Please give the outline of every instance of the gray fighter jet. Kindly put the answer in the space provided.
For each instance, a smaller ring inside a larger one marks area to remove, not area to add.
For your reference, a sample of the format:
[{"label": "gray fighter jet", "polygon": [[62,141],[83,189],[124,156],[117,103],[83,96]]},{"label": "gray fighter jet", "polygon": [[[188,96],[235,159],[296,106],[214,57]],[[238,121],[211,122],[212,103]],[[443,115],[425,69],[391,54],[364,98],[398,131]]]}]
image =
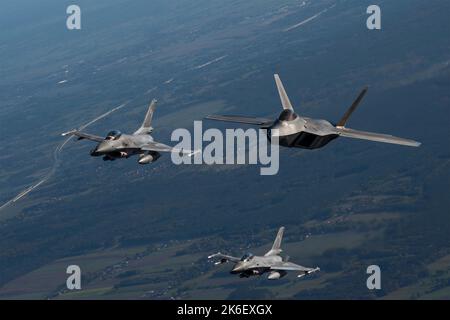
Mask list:
[{"label": "gray fighter jet", "polygon": [[287,147],[293,147],[309,149],[314,149],[323,147],[331,141],[341,136],[344,137],[360,139],[409,146],[418,147],[421,143],[413,140],[405,139],[389,135],[362,131],[346,128],[345,125],[349,117],[355,110],[369,89],[365,87],[338,123],[333,124],[325,120],[302,117],[295,112],[287,95],[279,76],[275,74],[275,80],[281,101],[283,109],[278,118],[275,120],[257,117],[214,115],[207,116],[206,119],[255,125],[257,125],[267,130],[267,134],[269,141],[276,135],[279,140],[278,144]]},{"label": "gray fighter jet", "polygon": [[220,252],[209,256],[208,259],[217,259],[216,265],[225,263],[229,261],[236,263],[230,273],[233,274],[238,274],[242,278],[247,278],[251,276],[261,275],[268,272],[268,279],[275,280],[280,278],[286,275],[288,271],[296,271],[301,273],[298,276],[299,278],[321,270],[317,267],[313,268],[304,267],[288,261],[288,257],[283,261],[282,257],[279,255],[282,251],[280,247],[284,231],[284,227],[281,227],[279,230],[272,247],[264,256],[255,256],[249,253],[247,253],[241,258],[225,255]]},{"label": "gray fighter jet", "polygon": [[181,154],[190,156],[195,153],[190,150],[185,150],[171,147],[162,143],[156,142],[150,135],[153,131],[151,124],[154,111],[156,106],[157,100],[153,99],[151,102],[144,120],[140,128],[132,134],[123,134],[117,130],[110,131],[105,138],[75,130],[70,131],[62,134],[64,136],[72,135],[77,136],[79,140],[85,139],[97,142],[99,144],[90,152],[91,156],[103,156],[104,161],[112,161],[118,158],[127,158],[133,155],[139,155],[139,164],[147,164],[156,161],[160,156],[160,152],[176,152]]}]

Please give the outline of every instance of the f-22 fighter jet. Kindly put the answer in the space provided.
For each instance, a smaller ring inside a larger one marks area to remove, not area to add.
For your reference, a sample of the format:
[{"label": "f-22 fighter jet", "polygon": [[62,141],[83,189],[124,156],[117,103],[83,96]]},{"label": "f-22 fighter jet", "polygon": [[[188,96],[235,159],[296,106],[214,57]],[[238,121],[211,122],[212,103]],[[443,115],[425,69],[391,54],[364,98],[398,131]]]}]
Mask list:
[{"label": "f-22 fighter jet", "polygon": [[247,253],[241,258],[225,255],[220,252],[209,256],[208,259],[217,259],[216,265],[228,262],[229,261],[236,263],[230,273],[233,274],[238,274],[242,278],[247,278],[251,276],[261,275],[268,272],[268,279],[273,280],[279,279],[286,275],[288,271],[296,271],[300,273],[298,276],[299,278],[315,272],[320,271],[320,267],[312,268],[304,267],[288,261],[288,258],[283,261],[282,257],[279,254],[283,251],[280,247],[285,227],[281,227],[279,230],[272,247],[264,256],[257,256]]},{"label": "f-22 fighter jet", "polygon": [[345,137],[366,140],[388,143],[407,146],[418,147],[421,143],[413,140],[401,138],[390,135],[363,131],[347,128],[345,125],[350,116],[356,109],[367,92],[368,88],[364,88],[340,120],[339,122],[334,124],[326,120],[320,119],[314,119],[301,116],[295,112],[278,74],[274,75],[283,110],[276,120],[266,118],[230,115],[208,115],[206,119],[255,125],[267,130],[267,136],[270,142],[273,137],[277,136],[279,145],[286,147],[291,147],[309,149],[315,149],[320,148],[326,145],[331,141],[339,137]]},{"label": "f-22 fighter jet", "polygon": [[123,134],[117,130],[110,131],[105,138],[76,130],[74,130],[61,134],[64,136],[72,135],[77,136],[79,140],[85,139],[97,142],[99,144],[90,152],[91,156],[103,156],[103,160],[108,161],[112,161],[118,158],[127,158],[133,155],[139,155],[139,164],[147,164],[156,161],[160,156],[160,152],[176,152],[182,155],[187,155],[191,156],[195,153],[190,150],[185,150],[171,147],[162,143],[154,141],[151,135],[153,128],[151,125],[153,114],[156,106],[157,100],[153,99],[149,107],[146,115],[141,127],[132,134]]}]

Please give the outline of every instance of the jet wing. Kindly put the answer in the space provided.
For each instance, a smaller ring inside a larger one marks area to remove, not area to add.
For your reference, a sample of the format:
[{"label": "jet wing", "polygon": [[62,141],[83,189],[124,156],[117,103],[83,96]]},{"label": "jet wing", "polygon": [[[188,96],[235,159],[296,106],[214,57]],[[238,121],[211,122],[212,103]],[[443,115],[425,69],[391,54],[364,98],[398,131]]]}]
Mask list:
[{"label": "jet wing", "polygon": [[304,272],[309,273],[316,271],[318,271],[317,268],[310,268],[301,266],[291,262],[280,262],[276,264],[271,266],[270,269],[273,270],[293,271],[300,271]]},{"label": "jet wing", "polygon": [[339,135],[345,137],[360,139],[381,142],[409,146],[417,147],[421,145],[421,143],[413,140],[401,138],[390,135],[370,132],[361,131],[347,128],[343,127],[337,127],[336,129]]},{"label": "jet wing", "polygon": [[101,142],[105,139],[102,137],[90,134],[85,133],[77,130],[73,130],[68,132],[62,133],[62,136],[77,136],[79,140],[85,139],[97,142]]},{"label": "jet wing", "polygon": [[265,118],[257,117],[238,116],[234,115],[209,115],[204,118],[207,119],[212,120],[229,122],[240,123],[255,125],[265,125],[273,122],[273,120]]},{"label": "jet wing", "polygon": [[218,253],[208,256],[208,259],[215,259],[221,261],[218,263],[223,263],[228,261],[235,262],[239,262],[240,260],[240,258],[227,255],[225,255],[219,252],[220,253]]},{"label": "jet wing", "polygon": [[198,151],[187,150],[176,148],[157,142],[150,142],[140,147],[141,150],[148,151],[165,152],[169,152],[182,153],[183,155],[187,155],[191,156],[198,152]]}]

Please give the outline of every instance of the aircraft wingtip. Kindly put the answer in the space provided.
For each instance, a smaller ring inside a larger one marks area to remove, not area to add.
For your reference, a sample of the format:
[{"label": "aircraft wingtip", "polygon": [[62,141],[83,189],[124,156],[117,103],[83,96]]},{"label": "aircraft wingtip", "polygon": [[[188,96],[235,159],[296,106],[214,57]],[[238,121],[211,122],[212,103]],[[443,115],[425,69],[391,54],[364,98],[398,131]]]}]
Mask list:
[{"label": "aircraft wingtip", "polygon": [[62,136],[66,136],[71,134],[77,131],[76,129],[72,129],[74,130],[70,130],[61,134]]},{"label": "aircraft wingtip", "polygon": [[191,157],[200,152],[202,150],[195,150],[193,151],[187,155],[190,157]]}]

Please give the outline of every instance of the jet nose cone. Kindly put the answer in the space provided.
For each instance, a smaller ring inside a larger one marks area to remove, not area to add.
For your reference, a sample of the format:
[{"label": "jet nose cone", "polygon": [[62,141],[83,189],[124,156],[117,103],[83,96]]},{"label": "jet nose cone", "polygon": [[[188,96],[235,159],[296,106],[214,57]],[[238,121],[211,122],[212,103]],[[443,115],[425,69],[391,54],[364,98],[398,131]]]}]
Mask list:
[{"label": "jet nose cone", "polygon": [[106,143],[100,143],[98,147],[95,150],[96,153],[100,154],[104,154],[109,153],[114,151],[114,148],[110,145]]},{"label": "jet nose cone", "polygon": [[90,155],[96,157],[94,156],[98,156],[101,154],[97,152],[97,148],[95,148],[90,151]]},{"label": "jet nose cone", "polygon": [[281,121],[290,121],[295,120],[298,116],[293,110],[289,109],[284,109],[280,114],[278,119]]},{"label": "jet nose cone", "polygon": [[283,127],[283,124],[278,121],[276,121],[268,130],[267,132],[269,137],[276,136],[280,136],[280,131]]},{"label": "jet nose cone", "polygon": [[238,273],[242,273],[240,272],[244,271],[244,267],[240,264],[236,264],[238,265],[235,265],[233,269],[231,271],[232,274]]}]

